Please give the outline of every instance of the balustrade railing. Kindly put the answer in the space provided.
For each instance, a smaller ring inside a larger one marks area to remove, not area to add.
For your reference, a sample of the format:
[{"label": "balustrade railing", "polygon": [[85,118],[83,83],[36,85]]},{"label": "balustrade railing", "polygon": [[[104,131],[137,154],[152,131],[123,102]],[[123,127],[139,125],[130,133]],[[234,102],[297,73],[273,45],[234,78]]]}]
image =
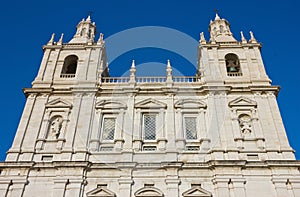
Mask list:
[{"label": "balustrade railing", "polygon": [[191,76],[174,76],[173,78],[173,82],[180,83],[189,83],[196,82],[200,82],[200,78],[199,77]]},{"label": "balustrade railing", "polygon": [[227,76],[233,77],[238,76],[242,76],[242,73],[240,72],[229,72],[228,71]]},{"label": "balustrade railing", "polygon": [[129,82],[130,78],[128,77],[102,77],[101,80],[102,78],[102,83],[125,83]]},{"label": "balustrade railing", "polygon": [[75,74],[60,74],[60,78],[74,78],[75,76]]},{"label": "balustrade railing", "polygon": [[166,82],[166,77],[136,77],[136,82],[139,83],[161,83]]},{"label": "balustrade railing", "polygon": [[[166,83],[167,81],[167,77],[154,76],[152,77],[135,77],[135,82],[138,83]],[[191,83],[200,82],[200,77],[190,76],[173,76],[172,79],[174,83]],[[126,83],[130,82],[130,77],[102,77],[101,80],[102,83]]]}]

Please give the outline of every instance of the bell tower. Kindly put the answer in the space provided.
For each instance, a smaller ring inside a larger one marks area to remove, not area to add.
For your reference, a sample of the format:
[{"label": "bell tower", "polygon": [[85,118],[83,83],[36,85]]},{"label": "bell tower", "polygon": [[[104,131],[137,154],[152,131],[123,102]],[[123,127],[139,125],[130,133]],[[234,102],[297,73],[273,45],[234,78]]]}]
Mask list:
[{"label": "bell tower", "polygon": [[33,83],[33,88],[37,88],[70,87],[74,88],[79,87],[96,87],[100,77],[103,76],[108,76],[105,45],[104,46],[103,34],[100,34],[98,42],[95,42],[96,26],[94,21],[92,23],[90,15],[85,19],[83,19],[78,23],[76,32],[72,39],[68,42],[64,44],[63,38],[64,34],[61,34],[61,36],[57,42],[55,42],[55,35],[54,33],[47,44],[43,46],[44,54],[38,74]]},{"label": "bell tower", "polygon": [[249,85],[270,85],[270,80],[266,73],[260,52],[261,44],[257,42],[252,32],[250,32],[250,38],[248,42],[241,31],[241,40],[237,41],[231,32],[230,28],[230,24],[227,20],[222,18],[216,13],[215,19],[210,21],[209,28],[210,37],[208,42],[205,40],[203,32],[200,35],[200,43],[198,49],[198,72],[208,84],[219,84],[217,85],[226,84],[239,84],[241,83]]},{"label": "bell tower", "polygon": [[[47,44],[43,46],[44,53],[38,73],[32,84],[32,88],[24,88],[24,92],[27,98],[27,102],[17,132],[14,142],[7,155],[7,161],[33,161],[42,160],[50,155],[56,160],[63,160],[70,161],[72,153],[76,152],[77,158],[84,160],[86,151],[85,142],[89,125],[85,123],[89,117],[89,113],[94,107],[94,101],[102,76],[107,77],[108,73],[106,57],[106,52],[102,33],[95,42],[96,26],[89,16],[78,23],[75,35],[69,42],[64,42],[63,33],[60,37],[58,41],[55,41],[55,34],[53,34]],[[59,153],[63,153],[62,157],[56,158]],[[52,152],[56,152],[55,157]]]}]

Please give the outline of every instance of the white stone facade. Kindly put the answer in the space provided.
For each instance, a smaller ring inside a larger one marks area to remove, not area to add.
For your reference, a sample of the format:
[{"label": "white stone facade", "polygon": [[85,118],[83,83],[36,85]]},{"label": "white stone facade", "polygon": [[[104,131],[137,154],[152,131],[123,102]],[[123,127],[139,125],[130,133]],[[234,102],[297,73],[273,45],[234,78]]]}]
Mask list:
[{"label": "white stone facade", "polygon": [[169,61],[166,67],[166,77],[136,77],[134,61],[131,67],[129,78],[111,78],[107,67],[105,47],[102,33],[98,42],[94,42],[95,25],[89,17],[78,24],[75,36],[69,43],[63,43],[63,34],[58,42],[54,42],[54,34],[44,49],[44,56],[38,73],[30,88],[23,89],[27,100],[14,141],[7,154],[6,162],[0,163],[0,196],[25,197],[75,197],[98,197],[102,196],[135,197],[157,196],[174,197],[254,197],[300,197],[300,162],[295,160],[294,153],[288,142],[276,99],[280,87],[272,86],[264,68],[260,52],[261,44],[257,42],[251,31],[251,38],[248,42],[241,33],[242,41],[237,41],[231,33],[228,21],[217,16],[210,24],[210,40],[206,41],[201,32],[198,53],[198,68],[195,77],[180,77],[172,76],[172,68]]}]

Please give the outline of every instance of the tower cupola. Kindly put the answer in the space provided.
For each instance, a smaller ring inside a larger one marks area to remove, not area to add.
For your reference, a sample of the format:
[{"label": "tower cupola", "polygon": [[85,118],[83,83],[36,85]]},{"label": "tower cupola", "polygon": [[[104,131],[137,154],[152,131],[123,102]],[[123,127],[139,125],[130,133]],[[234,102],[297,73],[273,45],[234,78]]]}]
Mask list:
[{"label": "tower cupola", "polygon": [[209,29],[210,35],[210,41],[213,42],[235,42],[236,40],[232,35],[231,31],[230,30],[230,26],[229,22],[225,19],[221,19],[218,14],[217,12],[214,21],[210,21]]},{"label": "tower cupola", "polygon": [[96,33],[96,27],[95,22],[92,22],[91,19],[90,14],[86,19],[82,19],[82,21],[80,21],[76,28],[77,28],[76,34],[75,34],[73,38],[70,42],[71,43],[85,43],[94,42],[94,38]]}]

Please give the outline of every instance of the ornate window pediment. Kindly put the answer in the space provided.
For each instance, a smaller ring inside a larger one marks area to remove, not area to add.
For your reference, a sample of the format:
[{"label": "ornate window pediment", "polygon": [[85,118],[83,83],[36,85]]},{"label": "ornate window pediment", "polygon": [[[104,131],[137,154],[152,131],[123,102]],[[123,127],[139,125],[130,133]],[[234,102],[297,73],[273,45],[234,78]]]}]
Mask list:
[{"label": "ornate window pediment", "polygon": [[248,98],[242,96],[240,97],[239,97],[229,102],[229,107],[256,107],[257,105],[258,104],[254,101]]},{"label": "ornate window pediment", "polygon": [[149,98],[135,104],[135,108],[153,109],[155,109],[166,108],[167,106],[166,104],[156,100]]},{"label": "ornate window pediment", "polygon": [[116,196],[115,193],[114,193],[106,188],[101,187],[97,187],[99,188],[93,189],[93,190],[88,192],[87,195],[87,197],[114,197]]},{"label": "ornate window pediment", "polygon": [[162,192],[158,189],[154,187],[145,187],[143,188],[142,188],[135,192],[135,197],[162,197],[164,196]]},{"label": "ornate window pediment", "polygon": [[193,109],[206,108],[207,106],[204,102],[197,100],[187,99],[183,99],[185,100],[180,100],[175,103],[175,108],[180,108]]},{"label": "ornate window pediment", "polygon": [[67,101],[60,98],[56,98],[58,99],[55,99],[49,102],[45,105],[47,109],[48,108],[72,108],[72,104]]},{"label": "ornate window pediment", "polygon": [[212,194],[204,189],[200,187],[192,187],[192,188],[186,191],[181,195],[184,197],[212,197]]},{"label": "ornate window pediment", "polygon": [[118,101],[110,100],[103,100],[101,101],[96,104],[96,108],[99,109],[125,109],[128,107],[125,104]]}]

